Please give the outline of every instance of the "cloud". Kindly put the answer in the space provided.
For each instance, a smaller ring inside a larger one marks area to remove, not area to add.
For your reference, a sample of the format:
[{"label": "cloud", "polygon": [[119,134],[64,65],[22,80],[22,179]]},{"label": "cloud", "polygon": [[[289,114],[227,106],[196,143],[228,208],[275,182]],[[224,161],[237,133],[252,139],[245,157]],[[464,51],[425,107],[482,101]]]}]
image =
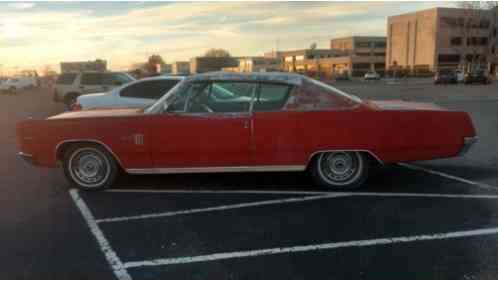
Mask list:
[{"label": "cloud", "polygon": [[7,4],[9,7],[17,10],[22,10],[29,9],[35,7],[35,3],[22,2],[19,2],[15,3],[11,3]]},{"label": "cloud", "polygon": [[[421,6],[428,7],[435,4],[427,3],[419,4],[391,3],[302,2],[172,2],[153,6],[143,5],[132,5],[127,9],[118,11],[109,4],[111,10],[103,10],[102,6],[72,4],[44,4],[42,9],[31,10],[28,3],[11,3],[24,6],[24,11],[3,9],[1,5],[12,5],[0,3],[0,42],[2,49],[0,60],[5,65],[16,65],[24,67],[49,64],[55,67],[61,61],[74,60],[107,59],[112,68],[121,68],[138,61],[145,61],[148,54],[159,53],[168,61],[185,60],[202,54],[211,47],[228,49],[233,55],[259,55],[274,48],[278,39],[280,49],[306,48],[313,42],[317,42],[320,48],[326,48],[330,39],[338,36],[378,34],[385,34],[387,16],[416,9]],[[67,9],[60,9],[61,5]]]}]

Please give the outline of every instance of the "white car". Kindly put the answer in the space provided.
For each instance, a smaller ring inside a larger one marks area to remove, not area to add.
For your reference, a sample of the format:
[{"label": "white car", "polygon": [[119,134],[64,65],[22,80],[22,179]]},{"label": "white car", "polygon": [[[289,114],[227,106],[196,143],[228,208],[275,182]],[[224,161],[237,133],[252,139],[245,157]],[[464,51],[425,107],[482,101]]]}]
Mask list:
[{"label": "white car", "polygon": [[364,75],[364,79],[367,80],[380,80],[380,75],[376,72],[368,72]]},{"label": "white car", "polygon": [[73,110],[103,108],[143,108],[152,104],[180,82],[184,78],[180,76],[158,76],[134,81],[105,93],[99,93],[83,95],[78,97],[75,104],[70,108]]},{"label": "white car", "polygon": [[0,91],[2,92],[6,92],[12,94],[16,94],[18,90],[37,87],[36,86],[38,85],[37,78],[38,77],[14,77],[16,78],[11,78],[7,80],[0,84]]}]

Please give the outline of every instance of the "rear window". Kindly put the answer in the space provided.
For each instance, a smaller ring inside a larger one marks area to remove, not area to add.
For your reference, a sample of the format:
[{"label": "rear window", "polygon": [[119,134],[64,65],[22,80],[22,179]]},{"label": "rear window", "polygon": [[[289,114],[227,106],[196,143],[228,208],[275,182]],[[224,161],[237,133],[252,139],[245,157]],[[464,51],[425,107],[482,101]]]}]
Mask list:
[{"label": "rear window", "polygon": [[290,100],[286,106],[287,109],[298,110],[319,110],[323,109],[342,110],[354,107],[363,102],[358,97],[350,95],[325,83],[313,79],[307,78],[303,80],[302,84]]},{"label": "rear window", "polygon": [[77,75],[78,74],[72,73],[67,73],[59,75],[58,80],[57,78],[56,84],[58,84],[69,85],[73,83]]}]

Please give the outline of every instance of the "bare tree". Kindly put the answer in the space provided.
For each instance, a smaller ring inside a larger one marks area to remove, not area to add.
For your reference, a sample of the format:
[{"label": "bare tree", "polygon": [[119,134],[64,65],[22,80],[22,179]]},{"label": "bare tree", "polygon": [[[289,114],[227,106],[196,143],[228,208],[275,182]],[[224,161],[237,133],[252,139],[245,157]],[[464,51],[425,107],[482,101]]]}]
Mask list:
[{"label": "bare tree", "polygon": [[154,54],[148,58],[148,61],[146,65],[146,69],[149,74],[154,75],[158,74],[158,66],[162,68],[161,69],[164,67],[165,63],[163,59],[160,55]]},{"label": "bare tree", "polygon": [[[462,11],[460,16],[449,24],[456,27],[462,41],[460,46],[454,48],[460,53],[460,64],[469,71],[477,68],[481,68],[483,63],[485,64],[489,59],[494,43],[495,37],[490,36],[493,31],[489,28],[493,26],[496,19],[495,15],[489,10],[498,6],[496,2],[486,1],[464,1],[456,3],[457,7],[461,9]],[[485,33],[487,39],[483,39],[483,33]]]},{"label": "bare tree", "polygon": [[213,49],[208,50],[204,55],[204,57],[231,57],[230,53],[226,50],[222,49],[211,48]]}]

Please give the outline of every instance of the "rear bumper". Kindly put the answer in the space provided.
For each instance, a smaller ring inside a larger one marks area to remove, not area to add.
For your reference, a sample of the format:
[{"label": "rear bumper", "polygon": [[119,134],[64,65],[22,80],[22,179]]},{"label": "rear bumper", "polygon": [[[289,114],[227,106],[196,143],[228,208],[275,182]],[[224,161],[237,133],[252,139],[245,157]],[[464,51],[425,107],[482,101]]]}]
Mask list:
[{"label": "rear bumper", "polygon": [[28,163],[32,165],[36,165],[36,163],[32,155],[30,154],[29,154],[22,152],[18,152],[17,155],[22,159]]},{"label": "rear bumper", "polygon": [[458,156],[462,156],[467,153],[470,149],[470,148],[480,139],[476,136],[472,137],[464,137],[464,142],[463,146],[460,151],[458,155]]}]

